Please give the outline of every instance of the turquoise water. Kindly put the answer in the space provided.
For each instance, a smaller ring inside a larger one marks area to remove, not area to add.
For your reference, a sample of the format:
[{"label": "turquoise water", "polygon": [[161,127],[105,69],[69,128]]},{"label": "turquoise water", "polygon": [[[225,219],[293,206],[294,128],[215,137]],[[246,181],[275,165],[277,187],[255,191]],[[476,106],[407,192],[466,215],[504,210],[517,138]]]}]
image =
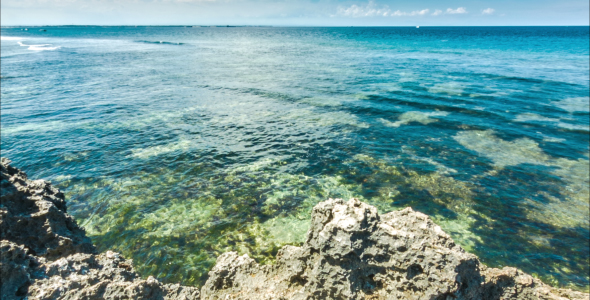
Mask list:
[{"label": "turquoise water", "polygon": [[34,178],[49,179],[66,192],[70,213],[78,220],[101,250],[114,249],[133,259],[142,276],[154,275],[164,281],[200,285],[219,254],[231,250],[248,253],[262,263],[269,263],[278,249],[286,244],[300,244],[308,227],[311,207],[329,197],[358,197],[385,212],[410,206],[433,217],[462,247],[479,256],[489,267],[515,266],[554,285],[588,291],[589,283],[589,27],[310,28],[232,27],[80,27],[1,28],[1,152]]}]

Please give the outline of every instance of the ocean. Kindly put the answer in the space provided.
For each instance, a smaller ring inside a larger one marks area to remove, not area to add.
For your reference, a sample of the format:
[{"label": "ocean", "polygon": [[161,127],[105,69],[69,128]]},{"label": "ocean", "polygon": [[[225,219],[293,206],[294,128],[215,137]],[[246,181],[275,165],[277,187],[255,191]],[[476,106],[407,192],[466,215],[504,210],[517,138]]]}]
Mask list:
[{"label": "ocean", "polygon": [[588,291],[590,285],[589,176],[590,27],[353,27],[327,28],[227,27],[1,27],[1,153],[34,179],[48,179],[65,192],[69,211],[101,250],[113,249],[133,259],[141,276],[152,275],[164,281],[202,285],[217,256],[226,251],[247,253],[261,263],[270,263],[281,246],[302,244],[309,225],[311,207],[328,198],[357,198],[377,207],[381,213],[411,207],[430,216],[459,244],[491,267],[515,266],[552,285]]}]

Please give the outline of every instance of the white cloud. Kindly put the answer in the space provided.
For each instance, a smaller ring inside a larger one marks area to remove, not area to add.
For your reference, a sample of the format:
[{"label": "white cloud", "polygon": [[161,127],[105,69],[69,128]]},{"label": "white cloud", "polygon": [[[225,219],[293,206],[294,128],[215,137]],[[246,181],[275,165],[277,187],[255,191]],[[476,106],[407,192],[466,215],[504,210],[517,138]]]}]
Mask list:
[{"label": "white cloud", "polygon": [[443,11],[438,9],[436,10],[432,13],[433,16],[437,16],[443,13]]},{"label": "white cloud", "polygon": [[446,11],[447,14],[463,14],[467,13],[467,11],[464,7],[460,7],[456,9],[454,9],[448,8]]},{"label": "white cloud", "polygon": [[411,12],[413,13],[411,14],[416,13],[418,15],[424,15],[428,13],[429,11],[429,9],[423,9],[423,10]]},{"label": "white cloud", "polygon": [[[217,0],[160,0],[160,1],[165,3],[167,2],[184,3],[192,3],[209,2],[213,2]],[[156,2],[158,1],[153,1]]]},{"label": "white cloud", "polygon": [[387,16],[391,13],[391,9],[387,6],[383,6],[382,8],[377,8],[374,2],[370,1],[367,5],[359,6],[355,4],[347,8],[338,7],[338,15],[339,15],[357,18],[360,17],[383,16]]},{"label": "white cloud", "polygon": [[482,14],[486,15],[490,15],[494,13],[495,11],[496,10],[492,8],[488,8],[483,10],[482,9]]},{"label": "white cloud", "polygon": [[419,10],[410,12],[406,12],[398,10],[394,11],[386,5],[379,7],[371,0],[368,4],[364,5],[358,5],[354,4],[347,8],[341,7],[338,8],[337,15],[356,18],[363,17],[372,17],[376,16],[387,17],[410,16],[420,16],[428,14],[430,10],[428,9]]},{"label": "white cloud", "polygon": [[395,16],[419,16],[426,15],[429,11],[429,9],[422,9],[424,10],[415,11],[409,12],[411,13],[403,12],[402,12],[398,10],[390,15]]}]

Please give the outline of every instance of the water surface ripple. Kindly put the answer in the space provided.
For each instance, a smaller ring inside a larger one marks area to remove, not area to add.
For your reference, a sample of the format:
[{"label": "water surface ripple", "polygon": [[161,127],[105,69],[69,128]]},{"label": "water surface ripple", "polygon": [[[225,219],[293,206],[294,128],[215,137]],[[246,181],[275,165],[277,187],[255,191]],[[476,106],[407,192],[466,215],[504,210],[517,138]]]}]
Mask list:
[{"label": "water surface ripple", "polygon": [[165,281],[194,285],[202,283],[218,255],[226,251],[244,252],[267,264],[284,244],[301,244],[308,226],[312,206],[329,197],[358,197],[385,212],[409,206],[430,216],[462,246],[493,267],[516,266],[553,285],[589,290],[589,27],[290,28],[122,27],[48,27],[44,30],[2,27],[1,51],[1,153],[33,177],[50,179],[66,192],[70,211],[101,250],[114,249],[133,259],[142,276],[153,275]]}]

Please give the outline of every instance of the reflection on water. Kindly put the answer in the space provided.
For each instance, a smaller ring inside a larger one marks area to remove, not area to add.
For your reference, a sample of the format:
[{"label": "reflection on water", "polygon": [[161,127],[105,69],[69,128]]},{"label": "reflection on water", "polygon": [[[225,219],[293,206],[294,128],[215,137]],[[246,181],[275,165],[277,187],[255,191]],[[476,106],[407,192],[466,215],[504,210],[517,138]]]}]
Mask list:
[{"label": "reflection on water", "polygon": [[[142,276],[153,275],[165,281],[201,285],[218,255],[229,250],[247,253],[262,263],[270,263],[282,245],[302,243],[309,224],[311,207],[329,197],[358,198],[385,212],[410,206],[429,215],[462,246],[491,266],[516,266],[556,286],[589,289],[589,250],[588,73],[588,28],[426,28],[418,32],[400,28],[95,28],[57,27],[43,34],[32,33],[18,39],[4,38],[24,33],[18,29],[2,28],[2,152],[33,177],[51,179],[67,193],[69,211],[81,223],[101,250],[114,249],[133,259]],[[32,44],[49,44],[59,47],[52,51],[30,51],[17,44],[24,38]],[[144,41],[173,41],[176,45]]]}]

